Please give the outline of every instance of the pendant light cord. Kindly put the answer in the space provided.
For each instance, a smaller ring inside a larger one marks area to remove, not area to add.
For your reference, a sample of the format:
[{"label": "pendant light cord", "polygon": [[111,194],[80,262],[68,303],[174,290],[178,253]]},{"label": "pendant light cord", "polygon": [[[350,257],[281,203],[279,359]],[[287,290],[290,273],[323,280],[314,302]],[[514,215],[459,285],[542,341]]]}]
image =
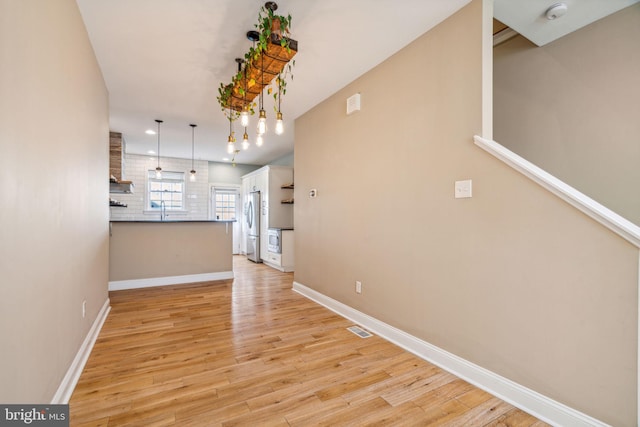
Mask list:
[{"label": "pendant light cord", "polygon": [[157,136],[158,134],[157,141],[157,168],[160,168],[160,124],[164,122],[161,120],[156,119],[158,129]]},{"label": "pendant light cord", "polygon": [[278,112],[281,112],[281,73],[279,73],[278,78],[278,82],[277,80],[278,86]]},{"label": "pendant light cord", "polygon": [[260,109],[263,110],[263,101],[264,81],[264,57],[265,53],[263,52],[261,56],[261,85],[262,87],[260,95]]},{"label": "pendant light cord", "polygon": [[190,125],[192,128],[192,168],[192,172],[194,169],[194,133],[195,127],[198,125],[194,124],[190,124]]}]

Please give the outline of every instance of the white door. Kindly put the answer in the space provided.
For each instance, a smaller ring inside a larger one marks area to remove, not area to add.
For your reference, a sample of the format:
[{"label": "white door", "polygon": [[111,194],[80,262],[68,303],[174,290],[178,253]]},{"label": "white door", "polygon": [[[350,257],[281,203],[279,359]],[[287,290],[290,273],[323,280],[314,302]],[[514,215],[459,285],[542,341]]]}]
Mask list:
[{"label": "white door", "polygon": [[215,185],[211,186],[210,203],[210,219],[223,220],[234,220],[232,228],[233,232],[232,239],[232,250],[233,254],[240,254],[241,235],[242,203],[240,196],[240,186],[221,186]]}]

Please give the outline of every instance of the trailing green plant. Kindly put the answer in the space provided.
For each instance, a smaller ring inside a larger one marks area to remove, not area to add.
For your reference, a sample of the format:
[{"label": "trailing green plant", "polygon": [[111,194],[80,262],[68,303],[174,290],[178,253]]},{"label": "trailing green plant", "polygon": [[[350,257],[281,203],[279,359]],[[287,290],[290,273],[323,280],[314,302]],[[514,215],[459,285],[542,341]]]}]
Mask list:
[{"label": "trailing green plant", "polygon": [[234,89],[234,82],[225,85],[221,82],[218,90],[218,94],[217,99],[221,107],[221,110],[229,120],[233,121],[238,117],[239,113],[232,109],[228,108]]},{"label": "trailing green plant", "polygon": [[[244,56],[244,66],[234,75],[230,84],[225,85],[221,82],[217,98],[222,110],[229,119],[235,120],[239,113],[232,111],[230,118],[229,107],[233,94],[244,98],[247,89],[256,84],[255,80],[249,78],[246,89],[239,83],[243,81],[247,67],[253,67],[261,57],[262,52],[267,50],[270,43],[277,42],[289,52],[291,51],[289,38],[292,19],[290,13],[286,16],[278,15],[270,8],[263,5],[258,13],[258,23],[254,25],[259,35],[256,42]],[[283,70],[276,78],[277,91],[273,93],[274,99],[278,105],[286,93],[287,79],[293,80],[292,68],[295,64],[295,60],[288,63]],[[256,103],[249,103],[247,106],[250,114],[254,115]],[[272,94],[273,90],[269,86],[268,95]]]},{"label": "trailing green plant", "polygon": [[259,39],[256,45],[259,52],[266,50],[270,40],[274,39],[279,42],[281,46],[286,48],[290,51],[289,41],[288,37],[290,33],[292,18],[290,14],[286,16],[278,15],[270,8],[263,5],[260,10],[258,18],[258,22],[255,26],[259,33]]},{"label": "trailing green plant", "polygon": [[[274,111],[279,112],[282,99],[286,94],[287,86],[287,78],[293,80],[293,76],[292,69],[295,64],[295,59],[287,64],[281,73],[279,73],[275,80],[276,85],[277,89],[273,91],[274,105]],[[270,95],[272,91],[270,87],[268,92]]]}]

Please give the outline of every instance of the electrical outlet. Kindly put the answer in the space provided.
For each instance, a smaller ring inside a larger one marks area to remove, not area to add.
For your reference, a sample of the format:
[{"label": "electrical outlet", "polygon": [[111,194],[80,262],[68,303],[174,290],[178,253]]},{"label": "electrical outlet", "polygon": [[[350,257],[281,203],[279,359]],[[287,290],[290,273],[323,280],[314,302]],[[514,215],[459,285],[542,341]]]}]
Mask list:
[{"label": "electrical outlet", "polygon": [[83,300],[82,305],[82,317],[85,318],[86,316],[86,300]]},{"label": "electrical outlet", "polygon": [[362,283],[360,281],[356,281],[355,284],[355,292],[359,294],[363,293],[362,292]]}]

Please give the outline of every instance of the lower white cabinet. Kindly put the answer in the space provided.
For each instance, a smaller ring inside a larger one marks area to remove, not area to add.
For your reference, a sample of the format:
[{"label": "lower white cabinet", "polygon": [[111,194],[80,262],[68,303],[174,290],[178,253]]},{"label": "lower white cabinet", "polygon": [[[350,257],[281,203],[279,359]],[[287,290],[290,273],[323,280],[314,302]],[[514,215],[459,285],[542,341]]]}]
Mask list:
[{"label": "lower white cabinet", "polygon": [[269,251],[263,259],[264,263],[283,272],[290,272],[294,271],[294,230],[282,230],[281,245],[281,252],[280,254]]}]

